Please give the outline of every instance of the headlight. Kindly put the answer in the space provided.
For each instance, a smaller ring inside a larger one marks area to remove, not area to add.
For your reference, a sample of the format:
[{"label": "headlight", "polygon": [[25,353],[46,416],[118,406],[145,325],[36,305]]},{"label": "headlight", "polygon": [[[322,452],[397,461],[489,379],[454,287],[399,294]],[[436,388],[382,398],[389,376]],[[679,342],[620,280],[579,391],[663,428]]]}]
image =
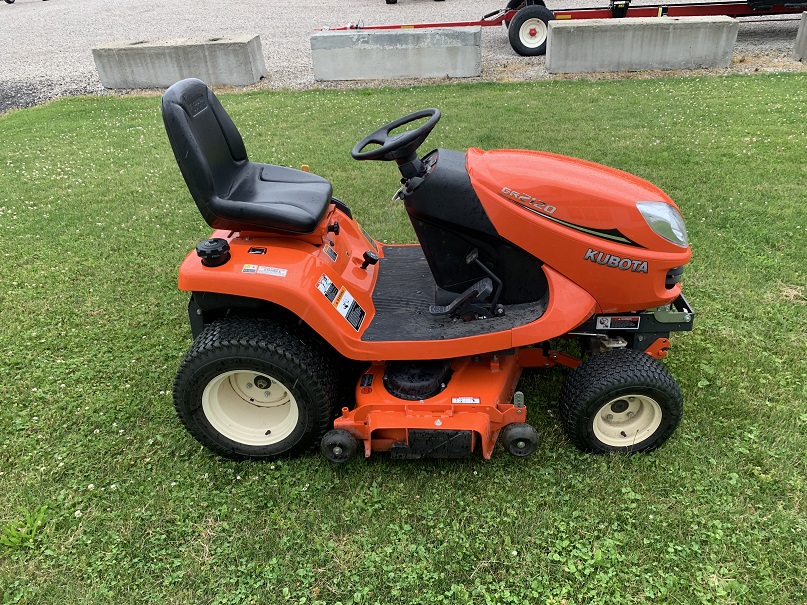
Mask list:
[{"label": "headlight", "polygon": [[636,204],[639,210],[653,231],[665,239],[673,243],[682,247],[688,247],[688,238],[686,229],[683,218],[679,212],[672,206],[665,202],[660,202],[637,202]]}]

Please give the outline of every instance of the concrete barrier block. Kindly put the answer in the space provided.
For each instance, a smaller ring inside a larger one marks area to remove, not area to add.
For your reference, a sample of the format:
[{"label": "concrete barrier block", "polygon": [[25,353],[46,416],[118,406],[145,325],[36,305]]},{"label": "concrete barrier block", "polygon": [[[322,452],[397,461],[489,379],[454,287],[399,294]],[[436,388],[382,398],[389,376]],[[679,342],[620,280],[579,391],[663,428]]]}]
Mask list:
[{"label": "concrete barrier block", "polygon": [[92,49],[93,55],[102,85],[107,88],[164,88],[186,77],[196,77],[211,85],[246,85],[255,83],[267,74],[259,35],[243,35],[159,41],[140,41],[114,42]]},{"label": "concrete barrier block", "polygon": [[547,54],[547,70],[551,73],[587,73],[594,72],[715,68],[724,68],[730,65],[739,27],[737,20],[725,16],[708,17],[671,17],[576,20],[568,21],[556,20],[549,23]]},{"label": "concrete barrier block", "polygon": [[793,55],[792,56],[794,60],[803,61],[807,60],[807,12],[803,12],[801,18],[796,39]]},{"label": "concrete barrier block", "polygon": [[318,80],[348,80],[414,78],[469,77],[479,76],[481,72],[481,27],[475,26],[456,28],[428,28],[389,30],[368,30],[322,31],[311,35],[311,43],[314,77]]}]

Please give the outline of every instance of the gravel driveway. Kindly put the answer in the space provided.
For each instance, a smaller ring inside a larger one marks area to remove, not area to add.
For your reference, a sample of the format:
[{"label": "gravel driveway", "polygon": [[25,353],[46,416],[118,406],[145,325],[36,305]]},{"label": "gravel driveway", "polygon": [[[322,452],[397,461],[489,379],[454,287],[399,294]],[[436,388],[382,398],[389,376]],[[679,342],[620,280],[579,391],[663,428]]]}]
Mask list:
[{"label": "gravel driveway", "polygon": [[[357,83],[316,83],[312,74],[309,37],[316,28],[360,21],[373,24],[475,20],[505,5],[505,0],[400,0],[398,4],[388,5],[382,0],[302,0],[292,3],[273,0],[52,0],[18,0],[12,5],[0,1],[0,34],[5,58],[0,64],[0,113],[12,108],[31,106],[59,96],[108,93],[100,84],[90,49],[108,42],[126,40],[153,40],[250,33],[260,34],[269,77],[259,87],[290,88],[353,86]],[[790,59],[798,27],[798,14],[771,22],[741,24],[732,67],[720,73],[772,70],[787,71],[807,70],[807,66]],[[504,28],[482,27],[482,80],[513,81],[548,78],[543,57],[523,58],[511,51]],[[546,0],[549,9],[607,5],[607,0]],[[651,2],[636,0],[635,5]]]}]

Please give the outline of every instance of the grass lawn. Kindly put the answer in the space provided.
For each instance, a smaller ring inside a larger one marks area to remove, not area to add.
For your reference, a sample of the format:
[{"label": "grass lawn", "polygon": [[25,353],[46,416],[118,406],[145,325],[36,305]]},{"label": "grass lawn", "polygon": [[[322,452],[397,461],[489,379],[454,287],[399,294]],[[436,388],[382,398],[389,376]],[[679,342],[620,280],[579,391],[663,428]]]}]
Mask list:
[{"label": "grass lawn", "polygon": [[255,160],[293,166],[305,163],[327,178],[371,234],[390,243],[414,239],[401,205],[388,203],[399,178],[393,164],[351,161],[348,151],[363,135],[385,122],[421,107],[439,107],[445,115],[427,144],[433,147],[532,148],[573,155],[624,169],[658,184],[678,202],[687,220],[694,256],[682,282],[697,315],[695,332],[676,335],[667,364],[685,396],[685,420],[667,445],[650,455],[599,457],[581,454],[566,441],[554,408],[564,370],[530,372],[522,382],[532,422],[544,439],[534,455],[518,460],[499,450],[491,461],[393,461],[381,455],[335,467],[317,455],[270,464],[236,463],[213,456],[188,435],[174,415],[170,393],[175,370],[190,342],[185,295],[176,290],[176,267],[208,230],[186,191],[163,130],[157,97],[69,99],[0,117],[0,593],[4,603],[284,603],[475,604],[750,603],[790,605],[807,602],[807,245],[807,74],[650,80],[454,85],[398,89],[252,93],[222,96]]}]

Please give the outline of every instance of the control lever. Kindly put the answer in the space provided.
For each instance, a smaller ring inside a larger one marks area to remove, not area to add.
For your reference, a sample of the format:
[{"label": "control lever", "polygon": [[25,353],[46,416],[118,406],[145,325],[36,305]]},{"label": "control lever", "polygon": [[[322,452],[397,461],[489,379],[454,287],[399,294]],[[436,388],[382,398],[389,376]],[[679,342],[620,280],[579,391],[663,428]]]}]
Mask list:
[{"label": "control lever", "polygon": [[361,269],[367,270],[368,265],[374,265],[378,263],[379,259],[378,255],[374,252],[370,250],[368,250],[363,253],[363,257],[364,261],[361,266]]}]

